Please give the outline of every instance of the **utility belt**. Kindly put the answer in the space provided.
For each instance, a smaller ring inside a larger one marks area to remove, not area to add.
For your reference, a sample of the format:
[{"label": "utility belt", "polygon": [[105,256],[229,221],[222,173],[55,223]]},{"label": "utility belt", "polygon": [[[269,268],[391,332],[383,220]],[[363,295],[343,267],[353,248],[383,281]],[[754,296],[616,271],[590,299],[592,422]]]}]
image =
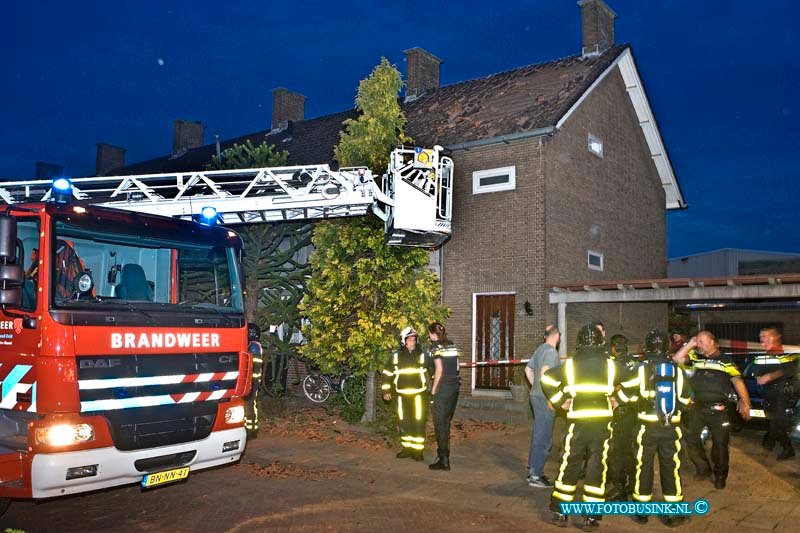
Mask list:
[{"label": "utility belt", "polygon": [[717,412],[723,412],[728,409],[728,405],[723,401],[719,402],[698,402],[694,404],[696,410],[708,411]]}]

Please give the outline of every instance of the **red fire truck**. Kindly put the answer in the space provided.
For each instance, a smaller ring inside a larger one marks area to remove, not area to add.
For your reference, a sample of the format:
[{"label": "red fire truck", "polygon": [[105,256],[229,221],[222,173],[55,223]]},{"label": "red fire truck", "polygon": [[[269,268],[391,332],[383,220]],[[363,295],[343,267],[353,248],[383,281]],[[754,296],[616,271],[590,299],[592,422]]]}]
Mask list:
[{"label": "red fire truck", "polygon": [[251,388],[253,355],[248,351],[248,329],[244,314],[241,262],[242,241],[231,225],[367,215],[370,211],[385,221],[388,244],[434,248],[449,239],[452,207],[452,161],[436,149],[403,148],[395,149],[381,187],[365,168],[331,170],[325,165],[150,175],[26,181],[0,183],[0,249],[0,515],[12,498],[46,498],[134,483],[149,488],[188,477],[189,472],[237,461],[245,449],[245,397]]}]

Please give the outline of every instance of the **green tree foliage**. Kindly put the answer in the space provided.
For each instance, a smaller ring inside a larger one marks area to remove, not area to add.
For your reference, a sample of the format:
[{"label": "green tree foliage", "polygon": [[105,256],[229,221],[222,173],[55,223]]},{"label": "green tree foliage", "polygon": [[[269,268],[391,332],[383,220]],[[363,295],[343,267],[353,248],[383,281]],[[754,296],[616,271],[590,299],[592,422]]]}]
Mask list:
[{"label": "green tree foliage", "polygon": [[[311,257],[312,276],[300,310],[311,322],[303,331],[309,342],[300,349],[303,355],[319,364],[324,371],[333,372],[345,365],[357,373],[367,373],[365,421],[373,421],[375,412],[374,371],[382,365],[389,351],[399,347],[399,331],[409,324],[422,331],[429,322],[446,318],[450,312],[440,303],[440,287],[435,275],[426,269],[429,259],[427,251],[386,246],[383,224],[373,216],[357,219],[324,221],[315,225],[312,239],[314,247]],[[356,102],[360,117],[347,121],[334,154],[341,166],[367,165],[377,176],[385,170],[391,152],[396,144],[411,141],[403,132],[406,122],[397,98],[403,83],[398,70],[384,58],[367,79],[360,82]]]},{"label": "green tree foliage", "polygon": [[[301,327],[297,307],[302,298],[310,271],[307,261],[298,258],[298,252],[311,244],[311,225],[306,223],[292,223],[266,224],[249,225],[236,228],[243,239],[245,254],[243,261],[246,285],[245,304],[248,319],[256,323],[264,330],[272,324],[287,324],[290,331]],[[221,153],[221,157],[214,157],[207,169],[216,170],[286,166],[288,151],[276,152],[274,145],[263,144],[255,146],[248,140],[244,145],[237,144]],[[296,354],[296,345],[290,343],[290,334],[281,339],[274,334],[265,338],[271,362],[265,370],[266,381],[276,386],[280,384],[289,357]]]}]

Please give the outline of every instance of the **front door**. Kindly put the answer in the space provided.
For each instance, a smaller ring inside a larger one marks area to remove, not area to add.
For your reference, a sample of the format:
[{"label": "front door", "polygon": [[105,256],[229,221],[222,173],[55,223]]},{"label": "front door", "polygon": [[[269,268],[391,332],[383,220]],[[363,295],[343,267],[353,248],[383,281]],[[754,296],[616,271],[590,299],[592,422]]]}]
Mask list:
[{"label": "front door", "polygon": [[476,363],[490,363],[486,365],[477,365],[475,388],[480,389],[508,390],[513,370],[512,366],[498,362],[514,359],[514,320],[515,294],[486,294],[476,296],[475,314],[476,328],[474,354]]}]

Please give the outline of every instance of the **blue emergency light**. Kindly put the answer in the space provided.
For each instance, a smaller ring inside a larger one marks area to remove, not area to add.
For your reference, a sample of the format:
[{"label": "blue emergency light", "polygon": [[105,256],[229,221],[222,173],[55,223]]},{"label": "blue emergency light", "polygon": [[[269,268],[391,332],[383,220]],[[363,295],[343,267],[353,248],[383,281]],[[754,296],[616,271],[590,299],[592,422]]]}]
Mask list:
[{"label": "blue emergency light", "polygon": [[58,204],[65,204],[71,201],[73,195],[72,188],[72,184],[68,178],[55,178],[52,183],[51,197],[54,202]]},{"label": "blue emergency light", "polygon": [[202,208],[200,213],[199,222],[206,225],[213,225],[217,223],[218,219],[218,215],[217,211],[213,206],[207,206]]}]

